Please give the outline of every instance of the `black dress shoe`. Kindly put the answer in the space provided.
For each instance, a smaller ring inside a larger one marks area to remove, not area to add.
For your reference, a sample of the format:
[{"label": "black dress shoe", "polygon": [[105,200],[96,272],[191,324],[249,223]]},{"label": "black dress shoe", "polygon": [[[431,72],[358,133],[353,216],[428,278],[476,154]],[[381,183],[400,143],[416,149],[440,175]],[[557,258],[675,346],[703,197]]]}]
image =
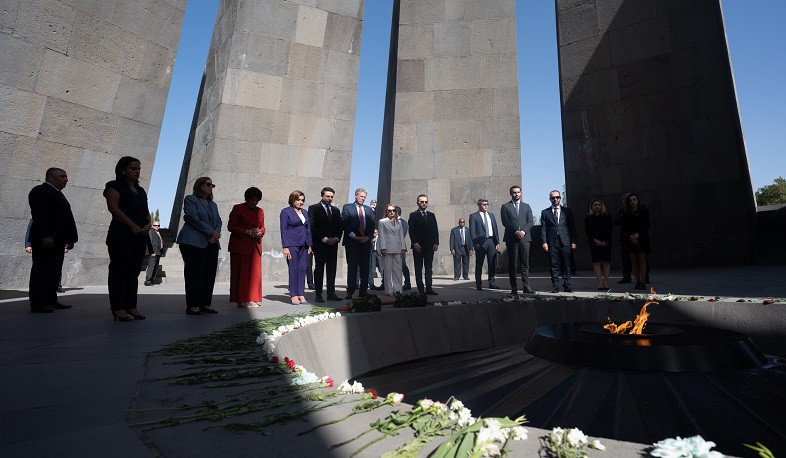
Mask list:
[{"label": "black dress shoe", "polygon": [[428,289],[425,293],[425,294],[430,295],[438,295],[438,293],[432,289]]},{"label": "black dress shoe", "polygon": [[469,278],[467,277],[463,277],[463,280],[469,280]]},{"label": "black dress shoe", "polygon": [[148,281],[145,281],[144,284],[144,286],[153,286],[153,283]]},{"label": "black dress shoe", "polygon": [[330,294],[327,296],[327,300],[334,301],[341,301],[342,299],[338,296],[334,294]]},{"label": "black dress shoe", "polygon": [[53,313],[54,309],[50,307],[42,306],[31,306],[31,313]]},{"label": "black dress shoe", "polygon": [[412,289],[411,285],[404,285],[402,289],[404,291],[408,291]]},{"label": "black dress shoe", "polygon": [[482,286],[478,285],[477,287],[476,285],[476,290],[480,291],[482,290]]},{"label": "black dress shoe", "polygon": [[631,278],[623,278],[616,283],[620,284],[630,283],[632,282]]},{"label": "black dress shoe", "polygon": [[564,292],[570,293],[574,292],[573,288],[571,287],[565,287],[564,290]]},{"label": "black dress shoe", "polygon": [[489,289],[501,289],[497,284],[493,283],[491,284],[489,284]]},{"label": "black dress shoe", "polygon": [[57,302],[49,306],[50,308],[58,310],[67,309],[73,308],[73,305],[67,305]]},{"label": "black dress shoe", "polygon": [[535,293],[534,292],[531,288],[527,287],[523,287],[522,289],[522,293],[529,294]]},{"label": "black dress shoe", "polygon": [[219,312],[218,311],[208,306],[203,306],[205,307],[199,307],[199,310],[205,314],[216,314]]},{"label": "black dress shoe", "polygon": [[347,293],[347,295],[343,298],[346,300],[352,300],[353,296],[354,293]]},{"label": "black dress shoe", "polygon": [[554,287],[551,291],[551,293],[559,293],[559,289],[558,287]]},{"label": "black dress shoe", "polygon": [[206,313],[200,309],[201,310],[192,311],[194,310],[188,309],[186,311],[187,316],[188,315],[203,315]]},{"label": "black dress shoe", "polygon": [[325,301],[322,296],[323,295],[316,295],[315,300],[316,303],[324,303]]},{"label": "black dress shoe", "polygon": [[308,284],[307,285],[307,289],[312,290],[316,289],[314,288],[314,284],[312,283]]}]

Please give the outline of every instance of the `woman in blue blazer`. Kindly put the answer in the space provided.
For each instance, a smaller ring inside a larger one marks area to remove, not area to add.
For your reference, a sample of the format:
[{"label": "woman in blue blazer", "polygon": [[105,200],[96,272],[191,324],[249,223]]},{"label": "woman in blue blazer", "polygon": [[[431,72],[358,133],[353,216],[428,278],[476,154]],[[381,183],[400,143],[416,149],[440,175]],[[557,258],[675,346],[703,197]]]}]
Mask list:
[{"label": "woman in blue blazer", "polygon": [[280,229],[282,241],[283,252],[288,264],[289,284],[289,291],[293,305],[308,304],[304,295],[306,272],[309,254],[311,253],[312,239],[310,224],[307,212],[302,209],[305,201],[305,196],[301,191],[295,190],[289,196],[289,206],[283,209],[280,214]]},{"label": "woman in blue blazer", "polygon": [[219,312],[211,308],[213,290],[217,270],[220,234],[222,223],[217,206],[213,199],[213,190],[215,186],[209,177],[200,177],[195,182],[193,188],[193,194],[185,197],[183,208],[184,216],[184,224],[178,235],[177,241],[184,261],[184,274],[187,310],[185,314],[194,315],[214,314]]}]

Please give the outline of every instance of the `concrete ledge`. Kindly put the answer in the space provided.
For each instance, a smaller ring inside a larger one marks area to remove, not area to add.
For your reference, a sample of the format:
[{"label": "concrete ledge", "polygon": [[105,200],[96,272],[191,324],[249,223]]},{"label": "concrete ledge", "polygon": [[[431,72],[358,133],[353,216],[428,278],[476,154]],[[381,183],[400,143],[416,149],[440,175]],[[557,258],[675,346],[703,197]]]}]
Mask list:
[{"label": "concrete ledge", "polygon": [[[277,342],[277,351],[282,357],[287,356],[320,375],[329,375],[338,381],[355,377],[371,370],[421,358],[451,353],[501,347],[525,342],[537,326],[563,322],[590,321],[605,322],[608,315],[617,322],[633,319],[644,303],[640,300],[610,301],[606,300],[581,299],[573,300],[480,303],[418,309],[387,309],[380,313],[351,314],[316,324],[284,335]],[[768,305],[753,303],[663,301],[649,309],[652,322],[711,326],[733,330],[747,334],[763,353],[783,354],[786,331],[786,311],[781,304]]]}]

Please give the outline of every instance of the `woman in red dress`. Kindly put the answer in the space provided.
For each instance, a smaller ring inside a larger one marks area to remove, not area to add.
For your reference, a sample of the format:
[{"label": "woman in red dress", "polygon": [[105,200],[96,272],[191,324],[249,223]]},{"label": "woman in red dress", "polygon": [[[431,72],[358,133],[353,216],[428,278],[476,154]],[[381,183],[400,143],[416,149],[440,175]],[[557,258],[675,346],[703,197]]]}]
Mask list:
[{"label": "woman in red dress", "polygon": [[230,282],[230,302],[236,302],[240,308],[258,307],[262,299],[261,266],[262,241],[265,231],[263,210],[257,206],[262,196],[261,191],[254,186],[246,190],[244,194],[245,202],[234,206],[229,216],[228,227],[230,234],[228,250],[230,254],[231,277]]}]

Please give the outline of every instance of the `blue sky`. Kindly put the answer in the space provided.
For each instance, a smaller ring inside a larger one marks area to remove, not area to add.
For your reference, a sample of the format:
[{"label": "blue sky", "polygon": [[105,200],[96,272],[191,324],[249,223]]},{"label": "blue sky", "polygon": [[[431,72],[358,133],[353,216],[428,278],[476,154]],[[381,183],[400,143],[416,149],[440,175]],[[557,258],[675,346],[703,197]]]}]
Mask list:
[{"label": "blue sky", "polygon": [[[786,122],[783,110],[786,100],[780,81],[786,72],[786,42],[783,38],[782,30],[786,15],[786,3],[782,0],[723,0],[723,9],[754,189],[770,184],[779,176],[786,176],[786,157],[780,132]],[[535,206],[548,204],[547,196],[550,189],[564,189],[554,2],[549,0],[517,0],[517,21],[523,188],[523,199]],[[150,210],[160,209],[164,225],[168,224],[203,67],[205,63],[219,0],[199,0],[188,3],[150,186],[148,192]],[[350,188],[366,187],[372,199],[376,192],[386,78],[392,0],[366,0],[365,5],[352,169]]]}]

